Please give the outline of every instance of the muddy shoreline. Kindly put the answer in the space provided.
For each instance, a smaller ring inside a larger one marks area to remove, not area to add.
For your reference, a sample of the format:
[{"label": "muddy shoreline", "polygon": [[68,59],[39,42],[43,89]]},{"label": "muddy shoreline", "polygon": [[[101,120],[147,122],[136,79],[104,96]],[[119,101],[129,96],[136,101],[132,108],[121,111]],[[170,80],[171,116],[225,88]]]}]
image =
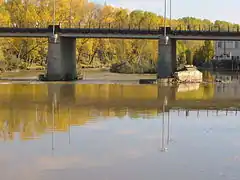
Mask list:
[{"label": "muddy shoreline", "polygon": [[[88,83],[92,83],[97,82],[97,81],[106,83],[110,81],[111,82],[117,82],[121,81],[132,82],[138,81],[137,82],[141,79],[156,79],[156,74],[133,74],[113,73],[111,72],[107,69],[102,69],[99,68],[95,69],[84,69],[82,70],[83,80],[79,80],[76,82]],[[36,71],[22,70],[24,71],[5,72],[0,74],[0,80],[3,81],[38,81],[38,76],[41,74],[45,74],[45,71]]]}]

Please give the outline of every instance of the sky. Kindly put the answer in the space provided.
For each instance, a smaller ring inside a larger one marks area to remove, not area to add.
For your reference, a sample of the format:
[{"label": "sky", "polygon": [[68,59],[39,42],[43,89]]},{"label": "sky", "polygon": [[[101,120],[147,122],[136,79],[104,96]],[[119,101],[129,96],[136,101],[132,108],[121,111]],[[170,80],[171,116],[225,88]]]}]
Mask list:
[{"label": "sky", "polygon": [[[213,21],[218,20],[222,20],[234,23],[240,24],[240,0],[197,0],[199,1],[193,0],[172,0],[172,17],[175,18],[185,17],[188,16],[209,19]],[[137,9],[150,11],[162,15],[164,14],[164,0],[106,0],[107,4],[119,7],[129,8],[127,9],[133,10]],[[89,0],[100,4],[104,4],[105,0]],[[169,15],[169,10],[168,13]]]}]

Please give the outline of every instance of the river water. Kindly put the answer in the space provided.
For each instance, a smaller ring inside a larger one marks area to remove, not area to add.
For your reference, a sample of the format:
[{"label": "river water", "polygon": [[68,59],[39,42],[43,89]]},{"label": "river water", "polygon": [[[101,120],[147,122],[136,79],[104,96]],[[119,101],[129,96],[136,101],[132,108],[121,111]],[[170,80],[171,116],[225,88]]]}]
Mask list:
[{"label": "river water", "polygon": [[[76,180],[82,179],[87,180],[120,180],[124,179],[141,180],[157,179],[172,180],[223,180],[240,180],[240,123],[238,110],[240,106],[240,80],[237,75],[229,76],[218,74],[218,78],[225,78],[225,83],[195,84],[187,84],[176,87],[165,87],[157,85],[138,85],[136,80],[139,76],[101,74],[100,72],[86,74],[87,80],[73,83],[40,83],[33,80],[29,81],[0,81],[0,169],[1,179],[6,180],[22,179],[27,180],[63,180],[67,179]],[[216,78],[209,73],[205,73],[205,78],[210,79]],[[123,81],[118,80],[120,76]]]}]

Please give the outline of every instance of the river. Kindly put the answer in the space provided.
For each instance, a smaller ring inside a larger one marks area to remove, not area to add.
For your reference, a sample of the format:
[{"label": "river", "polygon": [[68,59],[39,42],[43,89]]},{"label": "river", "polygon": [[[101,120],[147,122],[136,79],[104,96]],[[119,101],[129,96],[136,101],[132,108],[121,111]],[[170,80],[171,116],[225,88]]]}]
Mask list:
[{"label": "river", "polygon": [[137,80],[141,78],[150,78],[154,75],[127,75],[96,71],[85,71],[85,80],[72,83],[46,83],[34,81],[37,72],[21,72],[4,74],[5,80],[0,82],[0,169],[1,179],[6,180],[22,179],[27,180],[63,180],[67,179],[76,180],[82,179],[87,180],[120,180],[124,179],[141,180],[157,179],[172,180],[214,180],[240,180],[240,123],[239,119],[240,115],[240,80],[237,74],[233,75],[204,73],[204,79],[226,78],[228,83],[191,84],[183,84],[176,87],[153,85],[139,85]]}]

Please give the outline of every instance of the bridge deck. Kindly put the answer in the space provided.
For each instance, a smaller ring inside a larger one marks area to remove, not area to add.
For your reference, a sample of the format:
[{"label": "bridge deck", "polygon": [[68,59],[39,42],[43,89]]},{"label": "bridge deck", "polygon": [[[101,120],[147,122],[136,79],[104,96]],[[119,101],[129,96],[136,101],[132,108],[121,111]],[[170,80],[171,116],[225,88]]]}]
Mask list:
[{"label": "bridge deck", "polygon": [[[82,38],[110,38],[133,39],[158,39],[164,35],[164,28],[162,27],[158,29],[121,29],[95,28],[91,29],[87,28],[58,28],[55,32],[60,34],[59,35],[63,37]],[[179,40],[240,40],[240,31],[212,31],[190,30],[172,30],[169,28],[167,28],[167,35],[172,38]],[[47,37],[51,36],[53,32],[52,28],[11,28],[0,28],[0,37]]]}]

